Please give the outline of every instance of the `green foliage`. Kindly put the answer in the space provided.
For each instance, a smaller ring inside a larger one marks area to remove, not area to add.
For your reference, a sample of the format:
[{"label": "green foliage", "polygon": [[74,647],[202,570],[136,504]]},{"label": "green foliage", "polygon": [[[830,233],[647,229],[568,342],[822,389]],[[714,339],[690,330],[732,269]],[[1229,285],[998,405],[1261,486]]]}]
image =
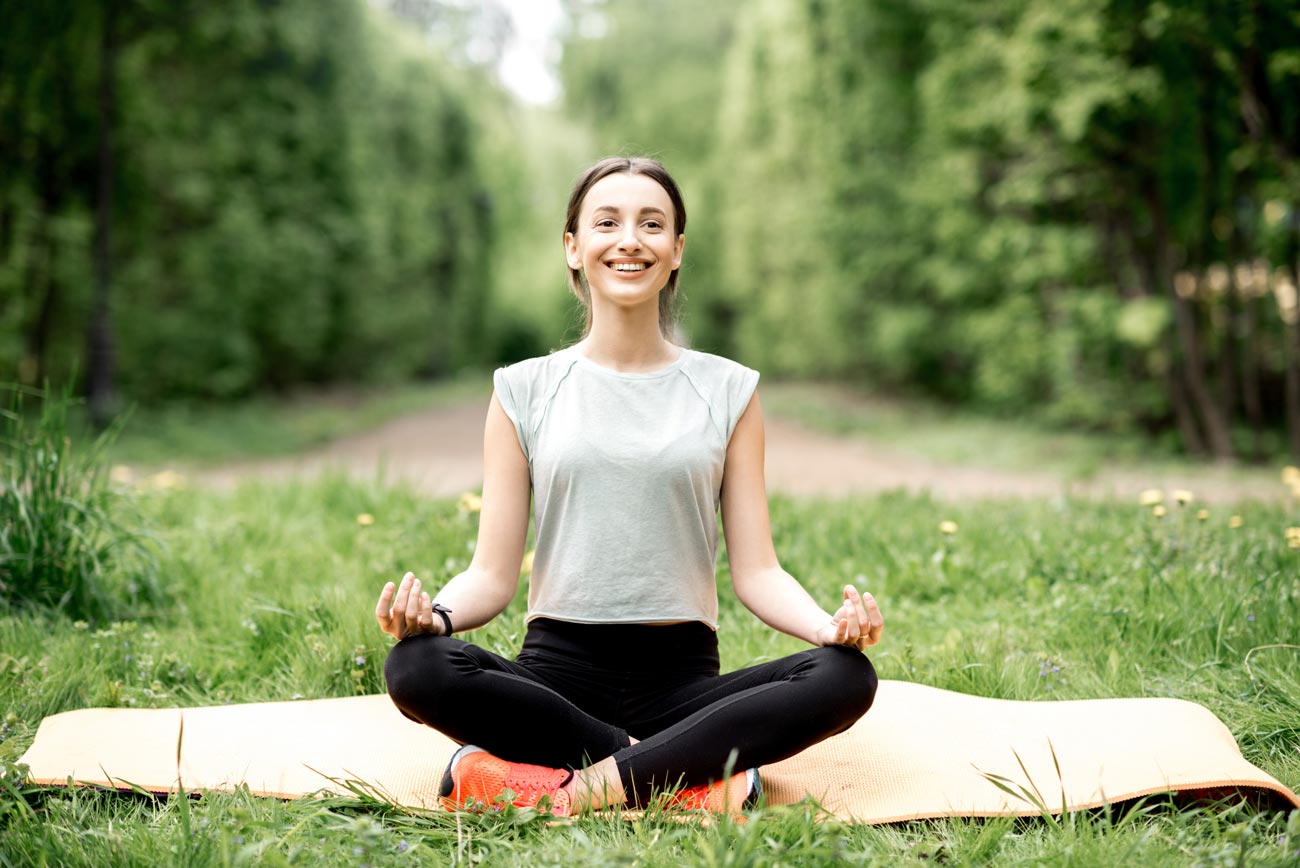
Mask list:
[{"label": "green foliage", "polygon": [[1021,0],[993,5],[946,0],[757,0],[743,6],[672,0],[575,0],[565,4],[562,112],[515,105],[468,56],[473,26],[501,27],[498,7],[431,0],[386,5],[434,32],[400,26],[382,4],[351,0],[166,4],[125,0],[117,4],[9,4],[0,25],[9,38],[0,57],[0,162],[20,168],[0,178],[0,369],[27,383],[66,377],[81,352],[90,315],[100,115],[98,55],[108,8],[120,11],[113,311],[121,385],[131,398],[227,398],[307,384],[433,375],[543,352],[563,342],[572,317],[557,240],[564,195],[580,167],[607,153],[649,153],[663,158],[685,187],[691,217],[683,285],[683,335],[699,348],[732,355],[773,375],[824,375],[908,390],[1008,415],[1031,413],[1056,425],[1175,435],[1189,452],[1229,453],[1248,430],[1257,459],[1287,426],[1300,433],[1300,405],[1285,398],[1286,379],[1300,376],[1293,284],[1300,280],[1299,31],[1290,1],[1199,3]]},{"label": "green foliage", "polygon": [[[1288,361],[1288,303],[1300,249],[1295,219],[1300,80],[1293,47],[1300,34],[1288,3],[1185,4],[1026,0],[1000,4],[758,0],[739,14],[685,4],[592,0],[582,5],[565,57],[567,100],[610,142],[634,142],[666,156],[687,179],[688,201],[698,204],[687,257],[711,285],[701,290],[704,346],[726,350],[770,374],[823,374],[913,390],[1002,413],[1092,429],[1177,431],[1188,451],[1224,451],[1220,428],[1251,425],[1257,442],[1288,413],[1281,387]],[[657,22],[654,41],[635,38],[649,14]],[[683,98],[679,80],[695,79],[692,99]]]},{"label": "green foliage", "polygon": [[116,429],[109,429],[87,445],[75,444],[69,436],[68,411],[71,400],[68,393],[43,395],[38,414],[24,412],[22,388],[14,387],[0,434],[4,454],[0,485],[0,605],[7,609],[35,606],[52,608],[74,618],[94,620],[147,614],[162,601],[157,564],[150,541],[134,516],[131,496],[109,482],[102,456]]},{"label": "green foliage", "polygon": [[[482,121],[507,102],[474,70],[452,68],[416,34],[370,4],[346,0],[311,2],[156,5],[129,1],[119,4],[125,37],[118,54],[117,184],[112,307],[120,388],[129,396],[147,401],[179,396],[219,399],[310,383],[439,376],[491,360],[489,268],[494,206]],[[13,167],[0,192],[0,368],[33,382],[44,376],[65,381],[81,353],[89,317],[92,194],[99,169],[95,159],[97,66],[99,15],[60,16],[32,6],[5,13],[32,41],[0,58],[0,117],[15,126],[2,160]],[[83,125],[91,129],[66,148],[64,141]]]}]

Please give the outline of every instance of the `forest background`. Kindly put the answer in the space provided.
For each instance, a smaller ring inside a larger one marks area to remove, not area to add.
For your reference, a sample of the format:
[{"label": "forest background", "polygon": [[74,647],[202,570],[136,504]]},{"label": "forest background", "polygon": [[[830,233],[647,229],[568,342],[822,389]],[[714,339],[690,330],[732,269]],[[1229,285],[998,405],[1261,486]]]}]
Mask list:
[{"label": "forest background", "polygon": [[492,65],[510,26],[501,4],[425,0],[230,0],[69,0],[3,5],[0,25],[0,381],[75,383],[101,423],[129,402],[227,401],[310,386],[430,379],[542,353],[577,335],[558,247],[566,191],[580,168],[605,153],[655,154],[680,178],[690,211],[683,340],[778,375],[841,379],[1072,428],[1145,433],[1191,455],[1267,459],[1300,449],[1300,12],[1287,0],[1156,3],[1148,0],[943,0],[565,1],[558,104],[524,105],[497,82]]}]

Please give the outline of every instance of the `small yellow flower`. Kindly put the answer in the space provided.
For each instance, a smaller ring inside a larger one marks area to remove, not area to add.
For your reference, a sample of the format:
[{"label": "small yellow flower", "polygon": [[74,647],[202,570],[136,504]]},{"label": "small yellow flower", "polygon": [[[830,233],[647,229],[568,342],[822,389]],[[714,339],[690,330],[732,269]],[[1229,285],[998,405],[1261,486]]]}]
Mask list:
[{"label": "small yellow flower", "polygon": [[1196,518],[1201,521],[1205,521],[1208,520],[1210,514],[1208,509],[1199,509],[1196,515]]},{"label": "small yellow flower", "polygon": [[473,492],[465,492],[460,496],[457,506],[458,510],[465,513],[475,513],[480,511],[481,507],[481,497]]},{"label": "small yellow flower", "polygon": [[1233,515],[1229,518],[1228,525],[1229,527],[1235,529],[1243,526],[1244,522],[1240,515]]},{"label": "small yellow flower", "polygon": [[356,523],[359,525],[364,527],[373,525],[374,521],[374,516],[369,513],[361,513],[356,516]]},{"label": "small yellow flower", "polygon": [[1141,492],[1139,499],[1141,505],[1150,506],[1162,503],[1164,499],[1164,494],[1162,490],[1158,489],[1148,489]]},{"label": "small yellow flower", "polygon": [[958,525],[954,522],[950,520],[944,520],[939,525],[939,530],[946,535],[955,535],[958,531]]},{"label": "small yellow flower", "polygon": [[1289,541],[1296,540],[1300,540],[1300,527],[1290,527],[1285,530],[1285,538]]},{"label": "small yellow flower", "polygon": [[1161,504],[1157,504],[1152,509],[1152,515],[1156,518],[1163,518],[1166,514],[1166,508]]},{"label": "small yellow flower", "polygon": [[1186,490],[1174,490],[1171,494],[1176,503],[1181,506],[1191,502],[1194,498],[1193,492]]},{"label": "small yellow flower", "polygon": [[535,552],[534,550],[528,550],[522,558],[520,573],[523,574],[532,574]]},{"label": "small yellow flower", "polygon": [[1282,482],[1290,485],[1300,480],[1300,467],[1292,466],[1289,465],[1284,467],[1281,473]]},{"label": "small yellow flower", "polygon": [[1300,537],[1288,539],[1288,547],[1292,549],[1300,549]]},{"label": "small yellow flower", "polygon": [[134,479],[134,472],[129,466],[119,464],[112,467],[110,471],[110,481],[116,484],[129,485]]},{"label": "small yellow flower", "polygon": [[162,490],[174,489],[184,487],[185,481],[183,476],[172,469],[168,468],[156,474],[149,478],[148,483],[149,487]]}]

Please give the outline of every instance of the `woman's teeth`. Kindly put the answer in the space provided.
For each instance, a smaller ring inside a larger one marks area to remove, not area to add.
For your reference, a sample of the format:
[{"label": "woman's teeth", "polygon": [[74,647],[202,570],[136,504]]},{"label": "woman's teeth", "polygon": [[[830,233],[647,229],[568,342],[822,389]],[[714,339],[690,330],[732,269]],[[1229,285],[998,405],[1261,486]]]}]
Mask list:
[{"label": "woman's teeth", "polygon": [[614,263],[613,267],[616,271],[625,272],[633,272],[645,270],[647,266],[645,263]]}]

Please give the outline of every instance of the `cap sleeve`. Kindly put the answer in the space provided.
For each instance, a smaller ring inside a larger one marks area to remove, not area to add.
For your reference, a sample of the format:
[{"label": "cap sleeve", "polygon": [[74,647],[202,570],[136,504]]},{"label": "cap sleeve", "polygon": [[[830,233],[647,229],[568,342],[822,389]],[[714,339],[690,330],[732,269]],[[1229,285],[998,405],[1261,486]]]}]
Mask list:
[{"label": "cap sleeve", "polygon": [[519,375],[518,365],[495,369],[493,377],[495,393],[502,408],[514,426],[522,450],[526,458],[531,462],[531,456],[529,440],[526,434],[528,427],[526,415],[529,404],[527,397],[527,380]]},{"label": "cap sleeve", "polygon": [[726,442],[729,444],[736,425],[748,406],[759,381],[760,376],[758,371],[736,364],[737,370],[733,376],[729,378],[727,393],[727,408]]}]

